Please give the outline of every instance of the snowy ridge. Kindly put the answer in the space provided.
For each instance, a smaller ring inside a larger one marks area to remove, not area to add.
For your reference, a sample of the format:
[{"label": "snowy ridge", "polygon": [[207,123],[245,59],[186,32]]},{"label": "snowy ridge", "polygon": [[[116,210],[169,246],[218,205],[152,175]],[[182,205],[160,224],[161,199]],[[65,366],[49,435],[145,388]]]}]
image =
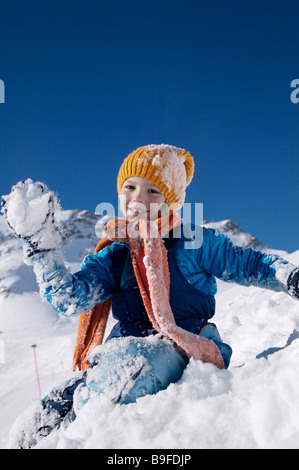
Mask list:
[{"label": "snowy ridge", "polygon": [[[232,363],[228,371],[220,371],[212,365],[191,361],[179,382],[156,395],[140,398],[136,404],[123,406],[111,404],[104,396],[93,399],[78,413],[77,419],[66,428],[62,427],[39,443],[39,448],[127,448],[163,448],[299,448],[299,413],[298,404],[299,382],[298,372],[299,354],[299,302],[286,295],[252,287],[245,287],[219,282],[215,320],[222,337],[233,349]],[[41,301],[32,269],[22,263],[22,244],[10,234],[2,217],[0,217],[0,429],[0,449],[9,446],[9,432],[15,419],[29,407],[39,404],[39,395],[35,374],[32,344],[37,344],[36,350],[42,394],[46,394],[50,388],[66,380],[70,374],[78,317],[62,318],[45,302]],[[65,257],[72,271],[77,270],[84,256],[93,251],[98,239],[94,229],[99,217],[87,211],[62,211],[61,220]],[[265,249],[253,236],[244,232],[231,221],[204,224],[225,232],[235,241],[245,247]],[[291,254],[278,250],[271,250],[299,266],[299,250]]]},{"label": "snowy ridge", "polygon": [[212,228],[226,234],[236,245],[241,246],[245,248],[252,248],[258,250],[265,250],[266,246],[261,243],[256,237],[248,233],[243,231],[236,223],[230,220],[224,220],[219,222],[204,222],[204,226],[208,228]]}]

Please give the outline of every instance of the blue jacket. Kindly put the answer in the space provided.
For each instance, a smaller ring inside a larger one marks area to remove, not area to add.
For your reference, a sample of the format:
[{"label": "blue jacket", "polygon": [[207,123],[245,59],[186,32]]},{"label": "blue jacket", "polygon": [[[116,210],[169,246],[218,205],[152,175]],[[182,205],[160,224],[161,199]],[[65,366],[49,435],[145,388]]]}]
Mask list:
[{"label": "blue jacket", "polygon": [[[296,267],[279,257],[236,246],[224,235],[212,229],[203,228],[201,246],[193,240],[194,226],[189,229],[185,226],[180,228],[180,233],[172,232],[163,239],[167,250],[171,284],[170,289],[170,303],[176,321],[178,325],[194,333],[203,335],[215,341],[223,355],[227,367],[232,353],[230,347],[222,342],[215,326],[207,321],[215,314],[216,278],[229,282],[233,282],[247,286],[252,285],[277,291],[287,291],[287,280],[290,274]],[[117,336],[145,336],[154,332],[146,313],[138,288],[131,261],[128,244],[115,242],[95,255],[90,255],[85,258],[79,272],[71,275],[66,268],[59,252],[47,253],[38,256],[34,265],[41,291],[56,310],[63,314],[81,313],[112,296],[112,307],[113,315],[118,321],[109,338]],[[186,249],[186,242],[194,245],[194,249]]]}]

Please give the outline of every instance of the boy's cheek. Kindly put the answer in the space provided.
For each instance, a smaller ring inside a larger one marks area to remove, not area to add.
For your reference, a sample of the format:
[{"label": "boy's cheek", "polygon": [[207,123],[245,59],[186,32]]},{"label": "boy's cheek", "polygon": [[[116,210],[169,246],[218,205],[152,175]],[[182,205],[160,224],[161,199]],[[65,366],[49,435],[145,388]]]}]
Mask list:
[{"label": "boy's cheek", "polygon": [[127,199],[126,195],[120,194],[119,195],[119,207],[123,215],[126,216]]}]

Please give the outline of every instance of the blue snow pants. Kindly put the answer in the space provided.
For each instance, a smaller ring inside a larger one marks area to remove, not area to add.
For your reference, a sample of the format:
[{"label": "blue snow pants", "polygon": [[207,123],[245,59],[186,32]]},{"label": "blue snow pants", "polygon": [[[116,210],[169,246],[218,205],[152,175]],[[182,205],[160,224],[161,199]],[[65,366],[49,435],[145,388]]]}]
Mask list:
[{"label": "blue snow pants", "polygon": [[63,418],[73,409],[75,393],[75,404],[74,408],[76,412],[93,397],[104,393],[115,403],[127,404],[136,402],[138,398],[148,394],[152,395],[167,388],[170,384],[179,381],[188,362],[188,358],[184,355],[168,340],[153,336],[142,338],[131,337],[112,339],[103,346],[95,349],[91,359],[91,367],[80,377],[69,381],[62,386],[52,390],[43,400],[44,408],[49,412],[54,408]]}]

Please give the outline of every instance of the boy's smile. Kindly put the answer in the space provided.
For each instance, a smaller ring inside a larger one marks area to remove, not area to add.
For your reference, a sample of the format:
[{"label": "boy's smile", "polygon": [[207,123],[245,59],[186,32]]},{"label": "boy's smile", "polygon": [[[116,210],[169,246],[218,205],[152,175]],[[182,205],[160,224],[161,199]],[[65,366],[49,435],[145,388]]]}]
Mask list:
[{"label": "boy's smile", "polygon": [[159,215],[159,210],[165,201],[165,197],[158,187],[149,181],[143,178],[134,176],[127,179],[123,185],[119,195],[120,201],[120,208],[125,217],[130,221],[141,219],[156,220]]}]

